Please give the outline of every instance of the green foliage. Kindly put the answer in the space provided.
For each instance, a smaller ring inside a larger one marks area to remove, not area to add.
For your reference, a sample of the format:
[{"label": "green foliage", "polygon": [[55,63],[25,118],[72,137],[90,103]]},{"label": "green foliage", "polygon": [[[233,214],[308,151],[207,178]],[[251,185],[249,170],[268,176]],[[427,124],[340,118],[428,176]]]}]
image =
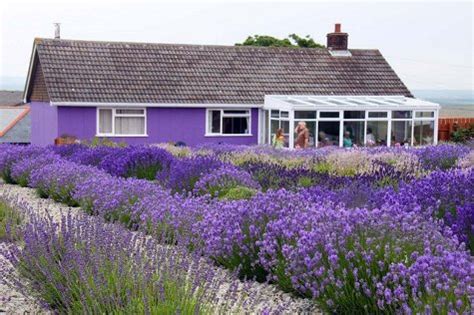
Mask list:
[{"label": "green foliage", "polygon": [[81,141],[81,143],[87,145],[91,147],[98,147],[102,146],[113,147],[126,147],[127,145],[127,143],[123,142],[115,142],[107,138],[103,138],[95,137],[88,141]]},{"label": "green foliage", "polygon": [[0,174],[2,179],[3,179],[5,183],[10,184],[16,184],[16,182],[11,176],[11,171],[10,167],[5,167],[1,172]]},{"label": "green foliage", "polygon": [[474,138],[474,124],[470,124],[469,127],[465,128],[459,127],[456,131],[452,133],[451,138],[452,141],[459,143],[465,143],[470,140]]},{"label": "green foliage", "polygon": [[320,162],[314,165],[313,169],[315,172],[322,173],[328,173],[331,171],[332,167],[330,163],[326,162],[322,161],[324,162]]},{"label": "green foliage", "polygon": [[21,217],[19,213],[15,211],[4,202],[0,201],[0,241],[8,240],[9,241],[13,241],[19,239],[19,227],[21,223]]},{"label": "green foliage", "polygon": [[298,179],[298,186],[306,188],[309,187],[313,186],[313,184],[314,184],[312,179],[308,177],[304,176]]},{"label": "green foliage", "polygon": [[316,42],[308,35],[304,37],[301,37],[295,34],[292,34],[287,37],[289,38],[280,39],[272,36],[264,35],[259,35],[249,36],[244,42],[234,44],[237,46],[252,46],[275,47],[289,47],[312,48],[324,48],[325,46],[320,44]]},{"label": "green foliage", "polygon": [[237,186],[229,189],[221,196],[220,197],[221,199],[234,200],[249,199],[253,197],[256,194],[257,190],[248,187],[242,186]]},{"label": "green foliage", "polygon": [[133,169],[129,170],[126,176],[127,177],[135,177],[139,179],[146,179],[151,181],[155,180],[155,179],[157,172],[162,170],[162,166],[160,162],[156,164],[149,165],[143,166],[145,165],[139,165]]}]

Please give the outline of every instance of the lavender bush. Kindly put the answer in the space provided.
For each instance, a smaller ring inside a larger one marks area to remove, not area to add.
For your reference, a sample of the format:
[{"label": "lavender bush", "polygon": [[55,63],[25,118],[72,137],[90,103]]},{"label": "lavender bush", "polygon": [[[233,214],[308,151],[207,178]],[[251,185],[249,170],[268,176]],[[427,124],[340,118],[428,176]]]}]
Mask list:
[{"label": "lavender bush", "polygon": [[24,248],[11,247],[10,260],[19,270],[21,274],[29,279],[33,288],[54,311],[60,313],[92,313],[96,314],[111,313],[135,314],[140,313],[165,314],[185,314],[210,313],[212,309],[208,301],[204,300],[214,275],[213,270],[204,266],[197,258],[190,257],[176,248],[168,248],[160,246],[150,238],[145,238],[114,225],[106,225],[96,218],[74,217],[68,216],[63,217],[59,225],[48,219],[33,217],[23,230]]},{"label": "lavender bush", "polygon": [[229,191],[238,187],[245,187],[256,191],[261,188],[258,183],[252,179],[251,175],[244,171],[240,170],[233,166],[225,165],[201,177],[196,183],[194,187],[194,194],[201,195],[208,194],[215,197],[225,198]]}]

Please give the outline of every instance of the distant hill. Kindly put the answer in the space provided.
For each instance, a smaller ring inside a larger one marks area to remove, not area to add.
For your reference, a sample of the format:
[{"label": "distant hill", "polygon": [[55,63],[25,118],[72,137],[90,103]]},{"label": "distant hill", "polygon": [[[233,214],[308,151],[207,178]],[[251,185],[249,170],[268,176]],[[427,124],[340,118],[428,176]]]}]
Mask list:
[{"label": "distant hill", "polygon": [[433,102],[438,103],[443,106],[466,105],[474,105],[474,90],[412,90],[413,94],[418,98]]},{"label": "distant hill", "polygon": [[22,91],[10,91],[0,90],[0,106],[10,106],[17,105],[22,103]]}]

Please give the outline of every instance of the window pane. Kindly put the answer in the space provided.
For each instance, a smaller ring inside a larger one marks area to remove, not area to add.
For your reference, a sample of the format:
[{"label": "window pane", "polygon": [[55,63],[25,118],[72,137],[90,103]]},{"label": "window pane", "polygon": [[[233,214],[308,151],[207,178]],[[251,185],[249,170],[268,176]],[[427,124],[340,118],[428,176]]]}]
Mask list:
[{"label": "window pane", "polygon": [[223,134],[248,134],[248,118],[246,117],[223,117]]},{"label": "window pane", "polygon": [[426,111],[424,112],[416,112],[416,118],[420,118],[423,117],[425,118],[434,117],[434,112],[430,111]]},{"label": "window pane", "polygon": [[110,109],[100,109],[99,112],[99,133],[102,134],[110,134],[113,132],[112,129],[112,110]]},{"label": "window pane", "polygon": [[433,144],[434,136],[434,122],[432,121],[417,121],[415,122],[414,131],[414,145],[426,145]]},{"label": "window pane", "polygon": [[287,111],[281,111],[280,114],[282,118],[288,118],[289,116],[289,112]]},{"label": "window pane", "polygon": [[144,114],[144,110],[142,109],[116,109],[116,114],[136,115],[142,115]]},{"label": "window pane", "polygon": [[264,112],[264,122],[263,120],[264,128],[264,142],[265,144],[269,144],[270,143],[269,134],[269,128],[268,124],[269,120],[270,111],[266,110]]},{"label": "window pane", "polygon": [[[308,143],[308,147],[315,147],[316,143],[315,139],[316,129],[316,122],[314,121],[306,121],[306,127],[308,130],[309,136]],[[295,133],[294,135],[295,147],[298,142],[303,143],[304,143],[304,137],[303,139],[304,133],[303,135],[301,131],[299,133]],[[293,131],[295,131],[296,127],[297,127],[299,122],[295,122],[294,125]],[[300,137],[300,141],[298,141],[298,137]]]},{"label": "window pane", "polygon": [[364,142],[364,121],[351,121],[349,122],[344,122],[344,131],[343,146],[346,147],[352,147],[353,145],[362,146],[363,146]]},{"label": "window pane", "polygon": [[339,112],[320,112],[320,118],[339,118]]},{"label": "window pane", "polygon": [[387,134],[388,122],[386,121],[369,121],[368,120],[367,125],[366,144],[369,146],[386,146],[387,144]]},{"label": "window pane", "polygon": [[289,146],[289,141],[288,143],[290,128],[289,121],[281,121],[281,123],[280,125],[283,130],[283,133],[285,137],[285,142],[284,146],[287,147]]},{"label": "window pane", "polygon": [[398,119],[407,118],[412,118],[412,111],[393,111],[392,114],[392,118]]},{"label": "window pane", "polygon": [[209,128],[209,132],[212,133],[219,133],[221,132],[220,127],[220,121],[221,111],[219,110],[211,110],[213,111],[209,111],[209,124],[210,124]]},{"label": "window pane", "polygon": [[279,118],[280,116],[280,114],[278,110],[271,110],[271,117],[275,118]]},{"label": "window pane", "polygon": [[115,134],[122,135],[141,135],[145,134],[145,117],[115,117]]},{"label": "window pane", "polygon": [[270,128],[271,132],[271,135],[270,139],[274,139],[273,138],[275,135],[277,131],[280,127],[279,122],[278,120],[271,120],[271,124]]},{"label": "window pane", "polygon": [[295,111],[295,118],[298,119],[316,119],[316,111]]},{"label": "window pane", "polygon": [[289,135],[290,130],[289,125],[289,121],[281,121],[281,128],[282,128],[285,135]]},{"label": "window pane", "polygon": [[406,145],[411,145],[411,138],[412,122],[410,121],[392,121],[392,133],[391,144],[392,146],[403,145],[408,144]]},{"label": "window pane", "polygon": [[369,118],[382,118],[387,117],[388,113],[386,112],[369,112],[368,115]]},{"label": "window pane", "polygon": [[365,117],[365,111],[344,111],[344,118],[347,119],[364,119]]},{"label": "window pane", "polygon": [[321,121],[319,122],[318,133],[318,146],[320,147],[324,146],[333,145],[339,146],[339,135],[340,123],[338,122],[331,122]]}]

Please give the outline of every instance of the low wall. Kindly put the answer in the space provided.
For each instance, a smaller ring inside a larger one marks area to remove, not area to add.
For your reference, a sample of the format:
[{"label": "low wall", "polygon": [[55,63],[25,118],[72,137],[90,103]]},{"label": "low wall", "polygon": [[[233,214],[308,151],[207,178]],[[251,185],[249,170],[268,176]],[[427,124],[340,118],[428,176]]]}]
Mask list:
[{"label": "low wall", "polygon": [[438,123],[438,140],[441,141],[448,141],[450,138],[451,133],[458,127],[462,127],[465,128],[472,124],[474,124],[474,118],[465,118],[459,117],[461,118],[439,118]]}]

